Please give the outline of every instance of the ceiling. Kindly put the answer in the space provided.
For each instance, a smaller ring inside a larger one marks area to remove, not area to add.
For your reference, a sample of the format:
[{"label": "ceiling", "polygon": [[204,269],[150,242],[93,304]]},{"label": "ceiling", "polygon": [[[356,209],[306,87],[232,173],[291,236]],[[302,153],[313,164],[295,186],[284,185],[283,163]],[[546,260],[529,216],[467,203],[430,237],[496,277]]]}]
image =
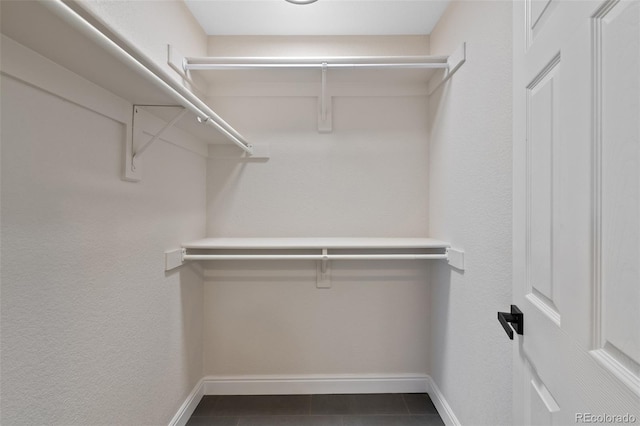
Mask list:
[{"label": "ceiling", "polygon": [[187,6],[208,35],[382,35],[424,35],[430,33],[444,11],[450,0],[322,0],[306,5],[295,5],[283,0],[184,0]]}]

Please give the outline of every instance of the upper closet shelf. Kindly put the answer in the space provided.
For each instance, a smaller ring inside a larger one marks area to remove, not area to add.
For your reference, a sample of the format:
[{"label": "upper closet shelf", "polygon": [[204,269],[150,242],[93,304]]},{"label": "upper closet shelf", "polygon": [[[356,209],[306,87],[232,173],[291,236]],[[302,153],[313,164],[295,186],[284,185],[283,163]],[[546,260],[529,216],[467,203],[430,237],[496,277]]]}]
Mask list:
[{"label": "upper closet shelf", "polygon": [[449,68],[448,56],[336,56],[332,57],[198,57],[184,58],[183,71],[196,70],[260,69],[285,68],[327,69],[334,68],[404,68],[445,69]]},{"label": "upper closet shelf", "polygon": [[[174,125],[204,141],[218,143],[224,140],[229,141],[251,155],[253,148],[242,135],[219,116],[205,103],[168,70],[163,69],[152,59],[133,45],[105,22],[86,11],[80,2],[55,0],[42,0],[25,2],[7,2],[3,6],[2,32],[7,36],[133,104],[132,117],[135,117],[136,107],[145,106],[176,107],[172,110],[163,107],[158,116],[167,122],[167,126],[155,135],[142,141],[134,141],[128,145],[129,167],[135,166],[135,158],[140,156],[148,146],[160,137],[163,131]],[[128,133],[136,136],[136,129],[128,129]]]},{"label": "upper closet shelf", "polygon": [[411,69],[426,70],[441,69],[445,71],[442,78],[431,85],[431,91],[448,79],[460,68],[466,59],[466,43],[462,43],[450,56],[339,56],[317,57],[294,56],[250,57],[186,57],[182,55],[175,49],[170,49],[169,62],[173,69],[186,79],[190,79],[190,72],[195,71],[255,70],[292,69],[316,69],[322,71],[322,81],[323,89],[326,84],[326,72],[331,69],[383,69],[392,70]]},{"label": "upper closet shelf", "polygon": [[368,249],[405,248],[444,249],[449,248],[449,243],[429,238],[206,238],[182,244],[183,249]]},{"label": "upper closet shelf", "polygon": [[449,243],[429,238],[208,238],[182,244],[182,248],[165,252],[165,270],[170,270],[182,265],[185,261],[215,260],[318,260],[318,287],[326,287],[331,282],[328,273],[328,262],[332,260],[447,260],[450,265],[458,269],[464,269],[464,252],[451,248]]},{"label": "upper closet shelf", "polygon": [[[319,79],[318,106],[318,131],[324,133],[332,131],[332,104],[331,99],[334,94],[328,87],[330,80],[335,84],[350,87],[368,82],[370,87],[378,87],[386,82],[391,82],[395,85],[400,81],[418,81],[423,84],[428,94],[432,93],[442,84],[452,77],[466,60],[466,44],[462,43],[458,49],[449,56],[342,56],[318,57],[184,57],[175,48],[170,48],[168,62],[173,69],[187,81],[194,76],[193,72],[200,73],[215,87],[225,86],[224,82],[236,84],[240,81],[240,86],[255,84],[255,81],[275,83],[279,81],[294,81],[300,83],[306,81],[298,72],[294,77],[291,73],[297,70],[318,70],[318,74],[308,73],[306,78]],[[260,74],[246,74],[251,70],[259,70]],[[401,77],[396,70],[406,70]],[[436,75],[432,74],[434,70],[444,70]],[[294,70],[286,72],[276,70]]]}]

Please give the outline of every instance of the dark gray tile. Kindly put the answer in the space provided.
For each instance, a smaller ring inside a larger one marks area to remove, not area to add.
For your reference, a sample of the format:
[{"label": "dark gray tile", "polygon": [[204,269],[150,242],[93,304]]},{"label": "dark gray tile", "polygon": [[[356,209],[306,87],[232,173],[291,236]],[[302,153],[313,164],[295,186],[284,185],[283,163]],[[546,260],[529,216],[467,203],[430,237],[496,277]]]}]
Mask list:
[{"label": "dark gray tile", "polygon": [[411,414],[438,414],[436,409],[433,403],[428,394],[424,393],[425,394],[402,394],[408,409]]},{"label": "dark gray tile", "polygon": [[368,416],[343,416],[343,426],[443,426],[444,424],[438,415],[370,415]]},{"label": "dark gray tile", "polygon": [[236,396],[219,396],[213,410],[213,415],[218,416],[241,416],[264,415],[292,415],[309,414],[311,397],[310,395],[238,395]]},{"label": "dark gray tile", "polygon": [[409,414],[403,398],[401,394],[335,394],[331,395],[313,395],[311,401],[311,414],[349,415],[358,414]]},{"label": "dark gray tile", "polygon": [[216,402],[217,402],[218,396],[204,395],[191,417],[211,416]]},{"label": "dark gray tile", "polygon": [[239,418],[235,417],[191,417],[185,426],[237,426]]},{"label": "dark gray tile", "polygon": [[342,416],[323,416],[307,415],[305,416],[259,416],[241,417],[237,426],[343,426]]},{"label": "dark gray tile", "polygon": [[328,394],[326,395],[322,394],[320,395],[312,395],[311,402],[311,414],[339,415],[342,414],[354,414],[350,411],[351,403],[351,395],[335,394]]},{"label": "dark gray tile", "polygon": [[350,410],[351,414],[409,414],[403,398],[401,394],[355,394],[350,396]]}]

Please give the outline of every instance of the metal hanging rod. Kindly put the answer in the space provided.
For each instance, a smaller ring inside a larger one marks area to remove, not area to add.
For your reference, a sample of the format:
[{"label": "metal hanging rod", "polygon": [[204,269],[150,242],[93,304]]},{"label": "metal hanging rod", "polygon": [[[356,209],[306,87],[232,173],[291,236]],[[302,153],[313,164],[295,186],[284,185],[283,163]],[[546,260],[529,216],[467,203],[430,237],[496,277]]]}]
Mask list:
[{"label": "metal hanging rod", "polygon": [[187,248],[165,252],[165,270],[170,270],[190,261],[243,260],[249,261],[262,260],[309,260],[316,261],[316,288],[331,288],[331,282],[330,261],[343,260],[445,260],[453,266],[464,268],[463,263],[451,263],[461,256],[451,253],[451,249],[447,248],[442,253],[396,253],[374,254],[369,253],[353,254],[329,254],[327,248],[322,248],[322,253],[314,254],[202,254],[188,254]]},{"label": "metal hanging rod", "polygon": [[[149,80],[167,95],[186,109],[194,113],[200,122],[215,128],[240,148],[251,155],[253,147],[234,129],[213,111],[201,100],[187,89],[179,85],[172,85],[159,76],[164,73],[153,66],[153,62],[142,52],[131,46],[127,46],[126,50],[61,0],[40,0],[41,4],[72,27],[77,30],[96,43],[102,48],[119,58]],[[106,23],[100,21],[100,24],[115,34]]]},{"label": "metal hanging rod", "polygon": [[441,254],[329,254],[325,255],[319,254],[308,255],[282,254],[276,254],[272,255],[262,254],[246,255],[242,254],[232,255],[212,255],[182,254],[182,261],[191,260],[386,260],[448,260],[448,254],[443,253]]},{"label": "metal hanging rod", "polygon": [[382,68],[393,69],[446,69],[448,65],[446,56],[344,56],[340,57],[199,57],[185,58],[183,66],[185,71],[192,70],[218,70],[243,69],[297,68],[325,69],[330,68],[369,68],[378,69]]}]

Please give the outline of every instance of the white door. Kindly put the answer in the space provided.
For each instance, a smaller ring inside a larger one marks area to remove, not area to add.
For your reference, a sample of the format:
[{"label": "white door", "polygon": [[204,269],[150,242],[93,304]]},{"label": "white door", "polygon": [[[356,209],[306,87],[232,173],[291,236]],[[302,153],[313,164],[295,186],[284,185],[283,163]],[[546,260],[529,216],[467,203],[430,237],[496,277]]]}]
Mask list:
[{"label": "white door", "polygon": [[514,421],[518,424],[640,423],[640,2],[621,0],[515,0],[514,7],[514,303],[524,314],[524,334],[514,336]]}]

